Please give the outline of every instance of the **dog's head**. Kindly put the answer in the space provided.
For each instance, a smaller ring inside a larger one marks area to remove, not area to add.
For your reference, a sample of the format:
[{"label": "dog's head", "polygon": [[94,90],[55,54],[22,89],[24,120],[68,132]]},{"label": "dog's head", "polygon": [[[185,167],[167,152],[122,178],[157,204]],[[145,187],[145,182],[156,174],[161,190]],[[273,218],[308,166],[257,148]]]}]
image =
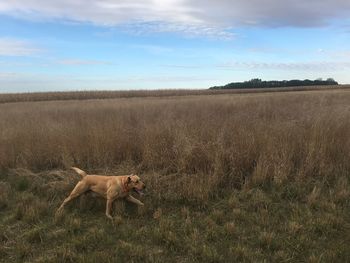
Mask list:
[{"label": "dog's head", "polygon": [[128,187],[133,190],[140,195],[142,195],[145,193],[143,192],[146,187],[144,183],[140,180],[139,176],[135,175],[131,174],[133,175],[128,176],[127,181]]}]

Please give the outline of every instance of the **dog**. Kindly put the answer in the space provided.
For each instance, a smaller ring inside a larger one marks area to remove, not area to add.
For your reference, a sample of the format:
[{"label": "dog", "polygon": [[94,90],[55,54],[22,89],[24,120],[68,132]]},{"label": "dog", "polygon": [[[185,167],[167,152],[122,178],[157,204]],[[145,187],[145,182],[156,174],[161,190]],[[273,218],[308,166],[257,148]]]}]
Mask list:
[{"label": "dog", "polygon": [[107,199],[106,208],[106,215],[109,219],[113,219],[111,213],[113,201],[119,198],[123,198],[130,202],[134,203],[140,206],[144,206],[144,204],[139,200],[133,197],[130,193],[132,190],[139,194],[139,195],[143,195],[143,191],[147,186],[140,180],[139,176],[133,174],[129,175],[121,176],[111,176],[93,175],[89,175],[84,171],[76,167],[71,167],[75,172],[79,174],[82,178],[77,184],[70,194],[63,202],[56,212],[61,212],[66,204],[75,198],[88,191],[92,191]]}]

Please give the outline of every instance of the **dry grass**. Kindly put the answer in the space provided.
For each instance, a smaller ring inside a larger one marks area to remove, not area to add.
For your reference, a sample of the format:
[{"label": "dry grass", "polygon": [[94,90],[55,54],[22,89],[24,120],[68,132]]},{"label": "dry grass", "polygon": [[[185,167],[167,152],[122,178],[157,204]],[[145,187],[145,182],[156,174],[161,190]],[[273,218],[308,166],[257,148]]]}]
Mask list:
[{"label": "dry grass", "polygon": [[[56,262],[93,262],[101,259],[105,262],[125,261],[136,262],[227,262],[228,258],[242,262],[265,261],[283,262],[287,261],[344,262],[349,258],[349,236],[350,120],[350,90],[324,90],[312,92],[242,94],[153,98],[123,98],[108,100],[33,102],[0,104],[0,213],[0,255],[5,261]],[[111,225],[104,217],[104,201],[84,196],[73,202],[61,218],[53,218],[54,211],[79,178],[65,169],[73,164],[91,172],[114,174],[139,172],[148,185],[148,194],[143,200],[146,205],[143,210],[117,201],[115,224]]]},{"label": "dry grass", "polygon": [[105,100],[48,102],[9,104],[0,105],[0,148],[0,166],[4,168],[26,168],[36,171],[61,168],[76,165],[88,170],[101,169],[113,169],[126,162],[136,167],[138,171],[155,171],[165,174],[186,174],[195,176],[183,177],[181,183],[195,181],[201,183],[204,173],[210,184],[220,184],[220,180],[228,180],[232,186],[237,185],[248,179],[255,184],[269,180],[281,182],[291,176],[314,176],[344,173],[349,167],[349,140],[350,120],[349,105],[350,91],[320,91],[295,93],[240,95],[229,95],[158,98],[144,98]]},{"label": "dry grass", "polygon": [[309,90],[348,89],[350,85],[337,85],[335,86],[299,86],[295,87],[273,88],[240,89],[231,89],[211,90],[207,89],[203,90],[143,90],[117,91],[87,91],[65,92],[44,92],[22,93],[21,94],[15,93],[8,93],[0,94],[0,103],[24,102],[37,101],[67,100],[79,100],[102,99],[124,98],[145,97],[160,97],[179,96],[202,95],[234,94],[249,93],[281,92]]}]

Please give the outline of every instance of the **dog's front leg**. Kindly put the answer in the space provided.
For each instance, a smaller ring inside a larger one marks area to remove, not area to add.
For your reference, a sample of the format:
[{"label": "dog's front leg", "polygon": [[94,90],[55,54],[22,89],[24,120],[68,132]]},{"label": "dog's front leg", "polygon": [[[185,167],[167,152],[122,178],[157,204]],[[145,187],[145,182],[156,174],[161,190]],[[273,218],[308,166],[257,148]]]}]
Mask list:
[{"label": "dog's front leg", "polygon": [[106,205],[106,215],[108,218],[113,220],[113,218],[111,214],[112,205],[113,203],[113,199],[109,199],[108,197]]},{"label": "dog's front leg", "polygon": [[140,206],[144,206],[144,204],[142,202],[130,195],[129,194],[126,198],[127,201],[128,199],[128,201],[136,204]]}]

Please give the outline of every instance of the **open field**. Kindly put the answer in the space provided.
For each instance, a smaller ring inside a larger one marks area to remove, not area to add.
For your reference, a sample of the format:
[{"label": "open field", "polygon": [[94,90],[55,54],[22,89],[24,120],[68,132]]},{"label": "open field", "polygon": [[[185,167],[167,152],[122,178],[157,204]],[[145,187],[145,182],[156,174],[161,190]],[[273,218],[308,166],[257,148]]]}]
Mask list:
[{"label": "open field", "polygon": [[[272,262],[348,262],[350,254],[350,89],[326,89],[317,91],[305,91],[264,93],[170,96],[133,96],[129,98],[24,102],[2,103],[0,107],[0,261],[5,262]],[[142,210],[121,201],[115,204],[115,219],[113,225],[104,215],[105,201],[87,195],[74,201],[67,207],[63,216],[55,217],[54,211],[80,178],[68,169],[72,164],[90,172],[114,174],[138,173],[147,184],[148,194],[141,199],[146,205]]]},{"label": "open field", "polygon": [[350,88],[350,85],[337,85],[333,86],[302,86],[278,88],[264,88],[228,89],[208,90],[210,89],[194,90],[142,90],[120,91],[87,91],[65,92],[45,92],[23,93],[20,94],[16,93],[8,93],[0,94],[0,103],[4,103],[32,101],[41,101],[64,100],[80,100],[101,99],[124,98],[147,97],[159,97],[178,96],[201,95],[235,94],[250,93],[280,92],[313,90],[344,89]]}]

